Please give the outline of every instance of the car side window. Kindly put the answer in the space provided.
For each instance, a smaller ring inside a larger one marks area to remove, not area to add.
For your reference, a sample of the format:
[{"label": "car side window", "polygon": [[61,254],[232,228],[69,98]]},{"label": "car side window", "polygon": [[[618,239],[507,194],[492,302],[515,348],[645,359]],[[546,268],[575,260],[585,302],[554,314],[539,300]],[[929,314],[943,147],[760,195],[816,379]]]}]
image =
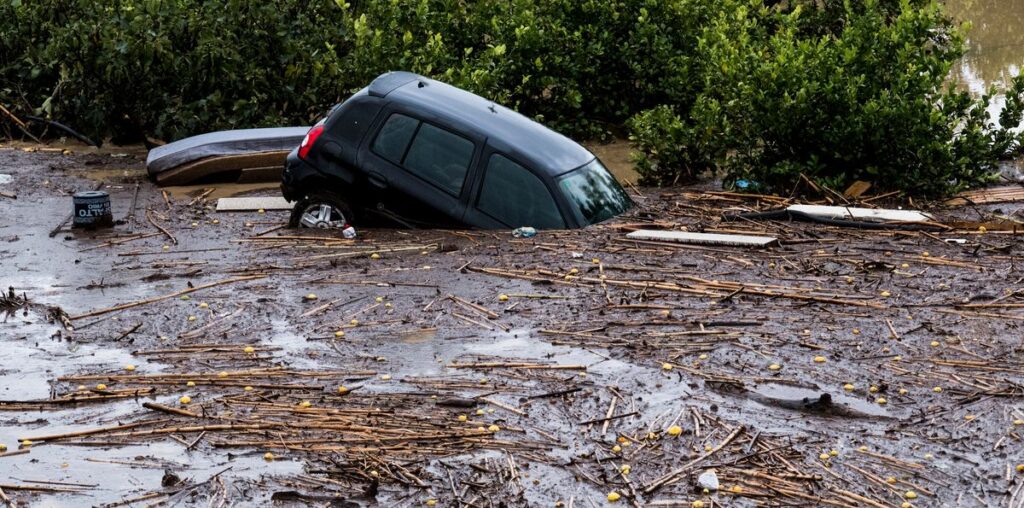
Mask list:
[{"label": "car side window", "polygon": [[499,154],[494,154],[489,159],[480,194],[477,203],[477,209],[511,227],[531,226],[543,229],[559,229],[565,227],[565,223],[553,198],[546,185],[536,176],[526,168]]},{"label": "car side window", "polygon": [[380,130],[372,146],[372,150],[377,154],[395,163],[400,164],[408,146],[420,122],[410,117],[398,114],[392,114]]},{"label": "car side window", "polygon": [[457,197],[460,194],[472,159],[474,148],[473,142],[465,138],[429,124],[423,123],[410,146],[403,162],[404,167],[411,172],[433,183]]}]

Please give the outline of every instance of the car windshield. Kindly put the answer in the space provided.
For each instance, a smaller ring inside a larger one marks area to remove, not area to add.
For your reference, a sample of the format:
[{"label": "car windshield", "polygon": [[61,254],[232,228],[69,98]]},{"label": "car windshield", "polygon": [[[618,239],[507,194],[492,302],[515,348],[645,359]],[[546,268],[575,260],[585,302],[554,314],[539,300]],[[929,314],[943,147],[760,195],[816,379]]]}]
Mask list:
[{"label": "car windshield", "polygon": [[560,187],[572,205],[577,216],[586,225],[599,223],[611,218],[629,209],[632,205],[632,201],[616,180],[596,157],[592,162],[568,173],[559,180]]}]

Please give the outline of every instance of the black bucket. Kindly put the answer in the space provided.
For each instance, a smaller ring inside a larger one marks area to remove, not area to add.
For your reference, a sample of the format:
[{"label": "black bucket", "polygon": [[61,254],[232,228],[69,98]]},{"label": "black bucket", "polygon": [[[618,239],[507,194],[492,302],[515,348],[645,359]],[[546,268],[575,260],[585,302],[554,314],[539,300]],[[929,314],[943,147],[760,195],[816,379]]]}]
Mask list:
[{"label": "black bucket", "polygon": [[113,221],[110,198],[108,192],[98,191],[83,191],[73,195],[74,210],[73,227],[91,229],[101,227],[113,227]]}]

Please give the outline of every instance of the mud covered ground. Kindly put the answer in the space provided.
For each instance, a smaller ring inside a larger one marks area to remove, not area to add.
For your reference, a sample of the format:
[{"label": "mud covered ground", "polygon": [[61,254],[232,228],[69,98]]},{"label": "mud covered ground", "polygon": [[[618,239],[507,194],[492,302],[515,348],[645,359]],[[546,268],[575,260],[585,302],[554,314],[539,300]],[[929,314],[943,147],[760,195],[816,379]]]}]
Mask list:
[{"label": "mud covered ground", "polygon": [[[721,222],[721,213],[765,209],[785,203],[782,198],[748,198],[690,188],[629,190],[641,206],[613,224],[516,240],[506,232],[361,230],[354,241],[329,232],[281,230],[288,212],[215,213],[215,198],[237,192],[275,195],[274,186],[206,188],[170,189],[167,198],[147,181],[137,154],[67,154],[0,148],[1,189],[18,199],[0,197],[0,287],[14,287],[0,326],[0,444],[1,501],[15,506],[608,506],[700,506],[1004,506],[1022,503],[1024,444],[1021,246],[1011,204],[934,211],[944,221],[961,227],[928,231],[876,231],[777,221]],[[765,233],[780,237],[782,245],[761,250],[630,241],[624,235],[639,226],[717,232]],[[109,231],[52,230],[71,209],[70,193],[100,186],[112,194],[115,218],[127,221]],[[715,469],[719,491],[698,488],[697,475]]]}]

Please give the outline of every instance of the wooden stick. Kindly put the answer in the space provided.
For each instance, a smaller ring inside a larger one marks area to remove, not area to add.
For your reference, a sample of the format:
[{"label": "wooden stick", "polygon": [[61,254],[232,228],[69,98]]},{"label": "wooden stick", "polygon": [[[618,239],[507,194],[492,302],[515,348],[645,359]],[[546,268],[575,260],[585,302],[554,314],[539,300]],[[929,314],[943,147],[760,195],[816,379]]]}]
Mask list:
[{"label": "wooden stick", "polygon": [[178,243],[177,239],[166,229],[162,226],[158,224],[152,216],[152,209],[147,209],[146,213],[146,217],[149,222],[152,225],[167,237],[172,244],[177,245]]},{"label": "wooden stick", "polygon": [[664,485],[678,481],[680,476],[688,471],[695,465],[701,462],[714,454],[729,444],[741,434],[745,430],[744,426],[740,425],[728,436],[720,443],[716,447],[681,467],[663,476],[647,485],[643,490],[644,494],[650,495]]},{"label": "wooden stick", "polygon": [[70,320],[77,320],[96,316],[157,302],[217,286],[239,282],[255,280],[265,278],[265,275],[253,275],[233,278],[194,287],[166,295],[115,306],[74,316],[70,316]]},{"label": "wooden stick", "polygon": [[171,407],[152,402],[143,402],[143,407],[153,410],[170,414],[192,417],[198,417],[199,415],[190,411]]}]

